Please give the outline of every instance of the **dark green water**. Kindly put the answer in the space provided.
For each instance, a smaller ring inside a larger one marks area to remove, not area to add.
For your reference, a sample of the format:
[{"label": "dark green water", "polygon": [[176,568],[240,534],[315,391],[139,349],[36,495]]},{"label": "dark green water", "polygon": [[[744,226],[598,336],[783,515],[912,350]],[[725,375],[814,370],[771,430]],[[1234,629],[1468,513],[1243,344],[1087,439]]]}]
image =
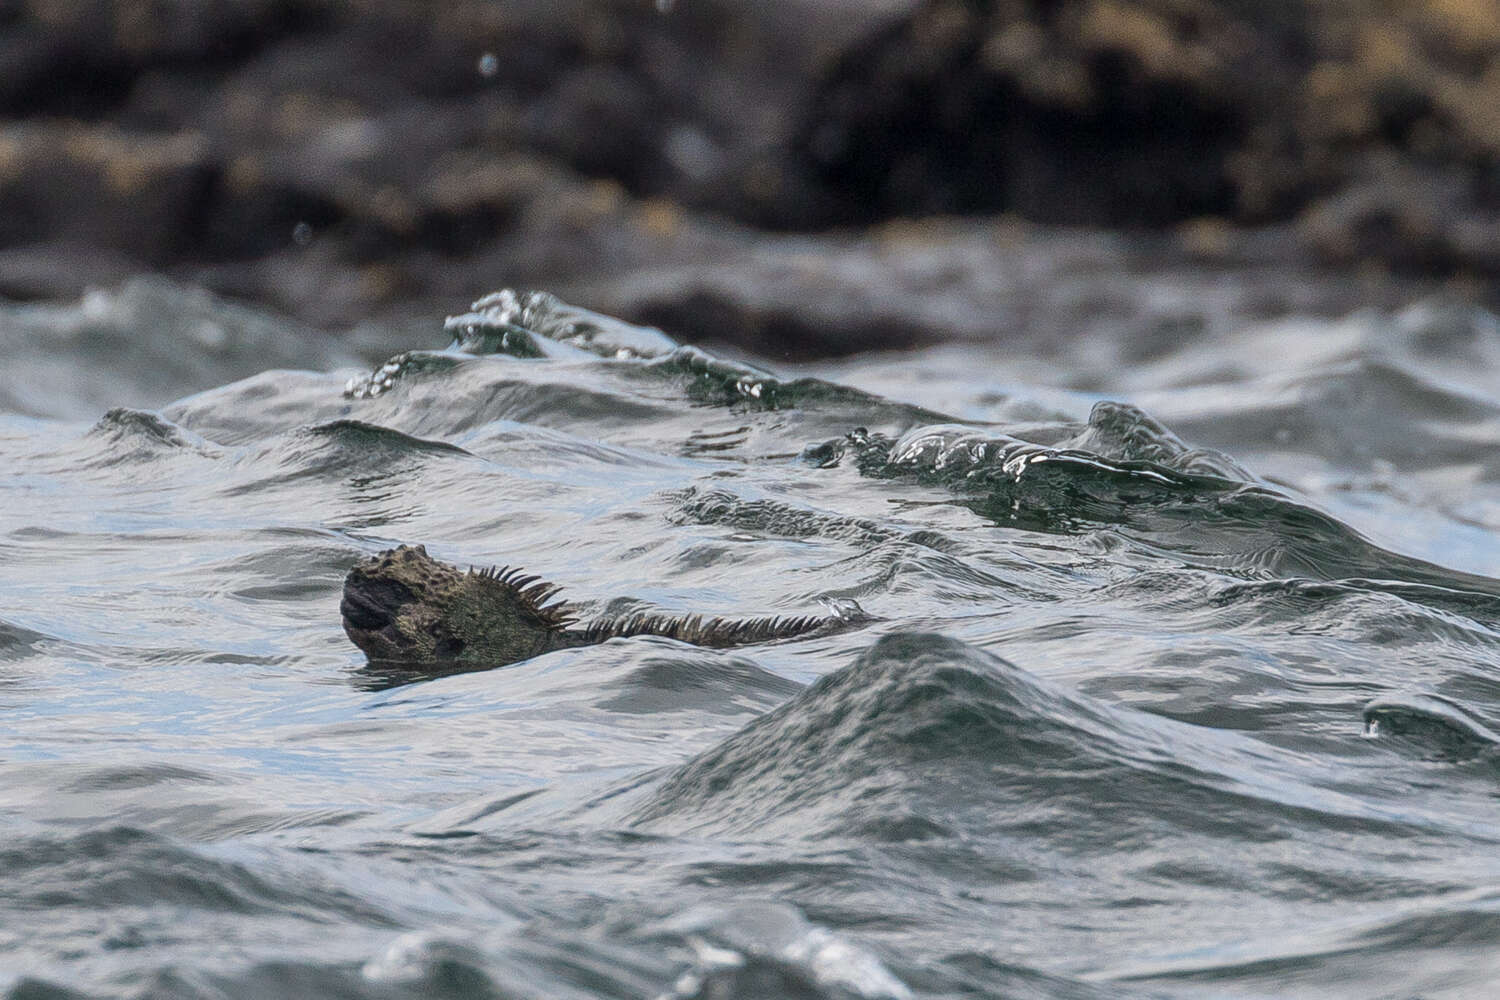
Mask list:
[{"label": "dark green water", "polygon": [[[381,368],[243,373],[276,364],[341,365],[277,323],[182,290],[143,287],[72,310],[7,306],[0,320],[11,363],[0,386],[1,731],[0,986],[8,997],[1476,997],[1500,981],[1500,502],[1500,322],[1481,310],[1430,301],[1397,313],[1247,327],[1227,340],[1141,345],[1090,337],[1043,358],[969,345],[764,373],[577,310],[503,300],[433,331],[431,342]],[[415,542],[458,564],[522,566],[560,583],[586,615],[653,609],[737,616],[814,614],[855,603],[878,621],[840,634],[711,652],[660,639],[617,640],[485,672],[395,676],[367,665],[338,626],[342,576],[364,555]],[[224,385],[169,403],[162,382]]]}]

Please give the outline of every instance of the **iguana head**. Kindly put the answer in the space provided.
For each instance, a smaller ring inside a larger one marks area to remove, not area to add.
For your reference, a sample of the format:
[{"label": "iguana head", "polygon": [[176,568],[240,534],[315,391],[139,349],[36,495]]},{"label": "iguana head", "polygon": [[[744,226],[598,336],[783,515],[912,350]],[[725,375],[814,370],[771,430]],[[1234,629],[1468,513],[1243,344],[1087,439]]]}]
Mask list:
[{"label": "iguana head", "polygon": [[570,621],[562,604],[547,604],[557,588],[514,570],[464,571],[431,558],[423,546],[401,546],[357,563],[346,577],[340,609],[346,634],[373,661],[411,663],[457,661],[496,665],[524,660],[565,644],[561,634]]}]

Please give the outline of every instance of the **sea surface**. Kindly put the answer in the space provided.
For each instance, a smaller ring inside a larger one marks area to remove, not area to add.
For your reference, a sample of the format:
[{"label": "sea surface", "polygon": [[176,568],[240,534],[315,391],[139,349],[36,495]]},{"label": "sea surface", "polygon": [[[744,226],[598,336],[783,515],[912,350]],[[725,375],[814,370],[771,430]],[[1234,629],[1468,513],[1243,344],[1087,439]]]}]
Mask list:
[{"label": "sea surface", "polygon": [[[0,994],[20,998],[796,998],[1477,997],[1500,984],[1500,320],[1482,309],[1440,296],[1391,310],[1247,323],[1223,335],[1106,333],[1025,349],[975,342],[798,367],[706,352],[543,296],[493,295],[376,365],[324,338],[192,288],[144,280],[70,304],[0,306],[0,823]],[[370,666],[340,630],[340,584],[355,561],[403,542],[465,567],[518,566],[560,585],[585,619],[648,609],[736,617],[863,611],[871,620],[846,632],[714,651],[657,638],[624,639],[466,673]]]}]

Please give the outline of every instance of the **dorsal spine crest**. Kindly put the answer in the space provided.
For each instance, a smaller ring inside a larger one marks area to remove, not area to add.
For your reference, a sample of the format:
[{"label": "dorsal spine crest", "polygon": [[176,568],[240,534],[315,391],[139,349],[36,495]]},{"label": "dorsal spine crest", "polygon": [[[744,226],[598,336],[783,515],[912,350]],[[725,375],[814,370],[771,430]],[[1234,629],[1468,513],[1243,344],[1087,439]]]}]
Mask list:
[{"label": "dorsal spine crest", "polygon": [[525,611],[532,615],[548,629],[562,630],[576,623],[576,618],[567,602],[553,599],[560,593],[560,587],[532,574],[527,574],[519,567],[499,566],[485,569],[469,568],[470,575],[500,588]]}]

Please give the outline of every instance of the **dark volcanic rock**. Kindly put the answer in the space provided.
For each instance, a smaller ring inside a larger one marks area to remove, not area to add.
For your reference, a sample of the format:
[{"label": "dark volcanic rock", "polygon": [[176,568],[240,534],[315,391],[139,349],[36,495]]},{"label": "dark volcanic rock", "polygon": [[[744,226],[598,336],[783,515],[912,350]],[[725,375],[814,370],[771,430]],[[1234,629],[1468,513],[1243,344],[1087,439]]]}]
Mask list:
[{"label": "dark volcanic rock", "polygon": [[[870,218],[906,212],[951,213],[1011,211],[1038,221],[1072,224],[1156,224],[1233,211],[1235,192],[1226,163],[1250,126],[1251,111],[1229,90],[1234,75],[1210,47],[1223,33],[1187,28],[1204,36],[1201,45],[1182,37],[1144,4],[1057,3],[1041,14],[1018,2],[968,3],[945,0],[925,4],[917,13],[849,52],[817,96],[799,146],[819,167],[819,176],[847,198],[848,216]],[[1210,17],[1213,4],[1197,4]]]},{"label": "dark volcanic rock", "polygon": [[[197,144],[192,163],[207,179],[193,232],[177,236],[182,247],[233,257],[263,253],[265,236],[249,232],[301,214],[323,228],[346,221],[365,252],[394,252],[423,242],[424,186],[452,182],[449,158],[525,152],[587,176],[610,178],[638,196],[660,195],[747,216],[777,211],[794,225],[822,195],[778,164],[796,126],[796,106],[842,38],[859,36],[876,4],[863,0],[785,0],[765,6],[696,1],[664,14],[650,1],[493,3],[481,0],[444,4],[267,0],[257,3],[99,0],[80,4],[31,3],[0,26],[0,105],[8,143],[35,147],[20,168],[4,171],[5,187],[15,199],[46,200],[50,192],[30,183],[59,153],[54,134],[26,128],[42,121],[94,143],[119,135],[118,156],[133,170],[143,151],[182,141]],[[121,185],[69,179],[73,213],[110,215]],[[6,242],[51,237],[51,218],[15,221]]]},{"label": "dark volcanic rock", "polygon": [[[921,296],[980,299],[1006,282],[1005,248],[974,234],[1015,232],[1014,221],[1151,229],[1170,244],[1180,224],[1214,242],[1275,247],[1287,269],[1319,264],[1442,278],[1500,275],[1500,21],[1490,0],[1427,0],[1390,7],[1339,0],[779,0],[749,5],[720,0],[462,0],[437,6],[412,0],[92,0],[0,2],[0,296],[74,296],[83,285],[150,269],[287,309],[320,325],[450,307],[502,283],[596,290],[598,306],[793,353],[972,334],[971,309],[880,306]],[[921,250],[889,251],[891,228],[861,235],[848,228],[934,214],[991,216],[991,221],[927,226]],[[1277,225],[1275,240],[1225,235],[1226,227]],[[1032,231],[1024,253],[1072,241]],[[1332,287],[1311,275],[1297,287]]]},{"label": "dark volcanic rock", "polygon": [[[913,212],[1011,211],[1033,220],[1090,225],[1160,225],[1211,213],[1249,224],[1289,219],[1356,184],[1369,190],[1368,159],[1374,153],[1410,172],[1437,171],[1444,180],[1491,186],[1500,160],[1500,128],[1492,111],[1500,97],[1500,11],[1484,0],[1436,0],[1390,6],[1337,0],[1265,3],[1242,0],[1067,0],[1044,4],[1007,0],[927,0],[917,12],[851,49],[825,83],[809,112],[798,146],[830,188],[844,196],[843,211],[849,220]],[[1450,202],[1483,200],[1475,191]]]},{"label": "dark volcanic rock", "polygon": [[[73,5],[37,1],[0,7],[0,262],[0,295],[66,295],[115,264],[159,270],[294,309],[316,322],[349,321],[421,295],[445,294],[448,274],[462,274],[460,300],[506,280],[552,281],[585,269],[608,269],[599,254],[648,217],[653,231],[694,207],[792,224],[826,216],[827,195],[783,155],[797,127],[796,110],[829,59],[872,24],[883,0],[784,0],[761,6],[710,0],[670,7],[647,0],[466,0],[440,5],[393,0],[347,3],[330,0],[99,0]],[[643,206],[621,227],[616,218],[626,203]]]}]

